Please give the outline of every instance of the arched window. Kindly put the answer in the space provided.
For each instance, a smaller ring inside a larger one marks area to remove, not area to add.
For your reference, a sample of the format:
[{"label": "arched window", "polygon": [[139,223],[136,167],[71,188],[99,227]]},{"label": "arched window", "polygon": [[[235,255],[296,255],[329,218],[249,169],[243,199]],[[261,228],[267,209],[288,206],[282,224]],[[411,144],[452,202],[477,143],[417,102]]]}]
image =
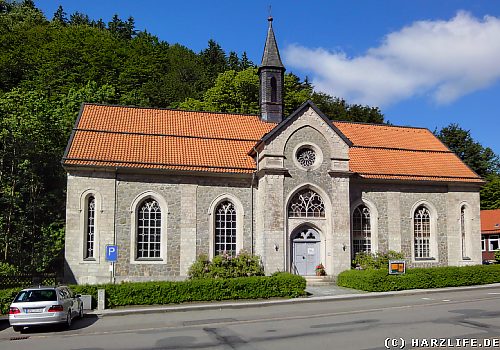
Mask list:
[{"label": "arched window", "polygon": [[462,258],[465,259],[469,259],[468,257],[467,242],[468,238],[467,225],[466,218],[467,220],[467,207],[464,205],[461,206],[460,221],[460,230],[461,238],[462,254]]},{"label": "arched window", "polygon": [[96,204],[95,197],[89,196],[87,200],[86,211],[87,211],[86,215],[87,221],[86,219],[85,240],[85,250],[84,259],[95,259],[95,253],[94,255],[95,250],[94,246],[95,242],[95,206]]},{"label": "arched window", "polygon": [[430,251],[431,227],[431,218],[429,210],[424,206],[420,206],[415,210],[414,217],[414,250],[415,258],[431,258]]},{"label": "arched window", "polygon": [[275,77],[274,76],[270,78],[271,96],[271,102],[277,102],[277,82]]},{"label": "arched window", "polygon": [[151,198],[148,198],[142,202],[138,210],[137,235],[136,245],[137,259],[157,259],[161,258],[161,209],[157,201]]},{"label": "arched window", "polygon": [[215,237],[214,254],[217,255],[225,254],[236,255],[237,251],[237,244],[236,240],[237,234],[237,215],[234,204],[229,201],[223,201],[216,207],[215,214]]},{"label": "arched window", "polygon": [[294,195],[290,203],[288,210],[288,216],[292,218],[297,217],[325,217],[325,208],[324,203],[320,195],[310,189],[306,189],[301,191]]},{"label": "arched window", "polygon": [[369,208],[364,205],[360,205],[354,210],[353,217],[353,224],[352,228],[353,232],[353,251],[354,255],[359,252],[371,252],[371,227],[370,212]]}]

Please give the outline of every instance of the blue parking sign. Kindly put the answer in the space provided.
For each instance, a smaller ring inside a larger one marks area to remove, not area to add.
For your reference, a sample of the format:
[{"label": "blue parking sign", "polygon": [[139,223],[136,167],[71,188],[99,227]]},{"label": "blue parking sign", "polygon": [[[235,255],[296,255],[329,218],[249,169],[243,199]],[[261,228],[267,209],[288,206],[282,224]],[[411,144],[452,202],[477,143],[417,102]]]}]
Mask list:
[{"label": "blue parking sign", "polygon": [[118,249],[117,245],[106,245],[106,261],[112,262],[116,262],[117,261],[118,253]]}]

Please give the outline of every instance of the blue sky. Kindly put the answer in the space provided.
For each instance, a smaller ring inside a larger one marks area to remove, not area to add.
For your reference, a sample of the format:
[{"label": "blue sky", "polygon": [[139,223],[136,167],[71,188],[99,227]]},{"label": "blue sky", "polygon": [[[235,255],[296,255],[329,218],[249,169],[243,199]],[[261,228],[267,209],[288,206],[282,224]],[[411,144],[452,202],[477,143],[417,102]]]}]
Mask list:
[{"label": "blue sky", "polygon": [[252,61],[260,63],[266,33],[269,5],[272,5],[273,25],[284,64],[288,70],[303,78],[307,76],[317,89],[344,98],[349,102],[378,106],[392,124],[425,127],[431,130],[455,123],[468,130],[476,140],[500,155],[500,2],[492,0],[406,0],[355,0],[336,1],[314,0],[305,1],[289,0],[218,1],[104,0],[35,0],[36,5],[50,18],[60,4],[69,15],[76,11],[86,13],[93,19],[101,18],[107,23],[116,12],[123,20],[133,15],[137,29],[147,31],[170,43],[180,43],[196,51],[204,50],[209,39],[215,39],[226,51],[246,52]]}]

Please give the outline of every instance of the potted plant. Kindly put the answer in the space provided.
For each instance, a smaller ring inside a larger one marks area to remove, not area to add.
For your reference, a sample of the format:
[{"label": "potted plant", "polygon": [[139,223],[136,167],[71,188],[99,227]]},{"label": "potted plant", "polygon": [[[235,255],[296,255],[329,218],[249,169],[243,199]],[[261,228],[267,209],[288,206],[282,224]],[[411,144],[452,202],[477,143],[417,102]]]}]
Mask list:
[{"label": "potted plant", "polygon": [[321,263],[317,265],[315,269],[316,275],[317,276],[325,276],[326,274],[325,268],[324,267],[322,263]]}]

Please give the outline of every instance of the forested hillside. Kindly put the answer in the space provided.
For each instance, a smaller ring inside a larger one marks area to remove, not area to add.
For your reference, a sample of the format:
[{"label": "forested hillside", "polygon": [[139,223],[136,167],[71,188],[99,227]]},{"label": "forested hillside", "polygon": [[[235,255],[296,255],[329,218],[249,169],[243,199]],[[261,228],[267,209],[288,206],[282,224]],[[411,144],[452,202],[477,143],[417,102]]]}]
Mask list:
[{"label": "forested hillside", "polygon": [[[24,272],[53,270],[61,267],[61,254],[64,243],[65,195],[65,173],[60,164],[63,153],[82,102],[89,102],[230,112],[258,113],[258,79],[256,65],[247,58],[246,54],[226,53],[216,41],[210,40],[205,50],[196,52],[180,44],[164,42],[153,34],[135,28],[133,16],[123,20],[117,15],[110,19],[92,19],[83,13],[66,14],[61,7],[48,19],[31,0],[13,2],[0,0],[0,274],[7,263]],[[377,107],[352,105],[341,99],[314,91],[313,85],[288,72],[285,77],[286,113],[291,112],[307,99],[312,99],[324,113],[334,119],[382,123],[385,117]]]}]

